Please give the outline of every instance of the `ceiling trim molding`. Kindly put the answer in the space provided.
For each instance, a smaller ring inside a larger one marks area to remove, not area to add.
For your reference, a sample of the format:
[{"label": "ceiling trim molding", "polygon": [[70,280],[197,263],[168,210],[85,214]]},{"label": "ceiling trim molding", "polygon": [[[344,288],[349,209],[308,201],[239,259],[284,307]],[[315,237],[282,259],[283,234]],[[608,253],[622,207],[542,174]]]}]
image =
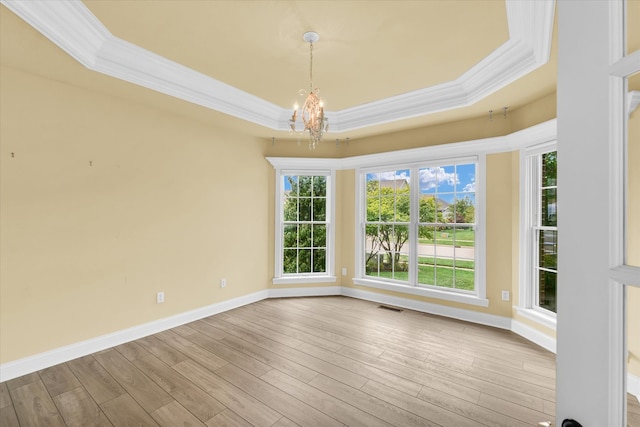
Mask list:
[{"label": "ceiling trim molding", "polygon": [[[0,0],[8,8],[87,68],[114,77],[278,131],[289,131],[289,119],[291,111],[198,72],[112,35],[81,1],[11,0]],[[365,104],[327,113],[332,132],[344,132],[468,106],[493,93],[548,62],[550,53],[555,6],[555,0],[507,0],[506,5],[510,39],[457,79],[448,82]]]},{"label": "ceiling trim molding", "polygon": [[502,136],[422,147],[371,154],[340,158],[271,157],[265,159],[276,169],[329,170],[342,170],[394,165],[403,165],[432,160],[473,156],[515,151],[557,139],[557,119],[553,119],[516,132]]},{"label": "ceiling trim molding", "polygon": [[627,109],[629,117],[636,109],[640,104],[640,91],[630,91],[628,94],[628,104]]}]

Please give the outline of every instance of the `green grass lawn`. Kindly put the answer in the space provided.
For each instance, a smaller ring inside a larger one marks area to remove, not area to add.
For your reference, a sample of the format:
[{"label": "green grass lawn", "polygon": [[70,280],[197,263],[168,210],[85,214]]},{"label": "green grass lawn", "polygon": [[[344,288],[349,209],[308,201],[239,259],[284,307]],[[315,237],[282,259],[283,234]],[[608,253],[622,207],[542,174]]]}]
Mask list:
[{"label": "green grass lawn", "polygon": [[[434,285],[451,288],[470,290],[474,290],[474,271],[470,270],[446,267],[435,267],[428,265],[419,265],[418,274],[418,284]],[[397,280],[408,281],[408,272],[380,272],[379,275],[375,272],[371,272],[366,274],[370,276],[393,279]],[[454,270],[455,272],[455,287],[454,284]],[[434,276],[434,269],[435,271],[435,279]]]},{"label": "green grass lawn", "polygon": [[[467,246],[475,246],[475,230],[465,229],[458,229],[454,232],[450,228],[445,230],[437,231],[435,237],[437,244],[446,245]],[[419,239],[419,243],[430,244],[434,243],[434,239]]]},{"label": "green grass lawn", "polygon": [[[422,257],[418,257],[418,263],[421,265],[428,265],[432,266],[436,264],[436,261],[438,266],[449,267],[454,267],[454,263],[453,259],[447,258]],[[455,259],[455,268],[475,269],[475,263],[474,261]],[[401,260],[408,262],[408,256],[402,254]]]},{"label": "green grass lawn", "polygon": [[[453,267],[454,263],[452,259],[446,258],[421,257],[420,257],[418,257],[418,263],[421,265],[428,265],[433,266],[437,262],[437,266],[442,266]],[[455,267],[457,268],[474,269],[475,263],[474,261],[463,260],[455,259]]]}]

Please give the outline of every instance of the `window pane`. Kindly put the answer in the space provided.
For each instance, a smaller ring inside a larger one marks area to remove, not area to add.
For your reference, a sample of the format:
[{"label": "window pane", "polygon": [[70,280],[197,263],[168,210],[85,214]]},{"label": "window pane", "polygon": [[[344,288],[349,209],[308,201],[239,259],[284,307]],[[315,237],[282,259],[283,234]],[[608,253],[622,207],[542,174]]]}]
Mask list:
[{"label": "window pane", "polygon": [[326,197],[326,177],[324,176],[314,176],[313,179],[313,196],[316,197]]},{"label": "window pane", "polygon": [[557,152],[553,151],[542,155],[542,187],[551,187],[557,185]]},{"label": "window pane", "polygon": [[449,205],[447,217],[450,219],[450,222],[461,223],[475,223],[475,197],[472,198],[471,195],[466,195],[461,198],[456,197],[453,203]]},{"label": "window pane", "polygon": [[545,230],[539,230],[539,266],[548,269],[557,269],[557,231]]},{"label": "window pane", "polygon": [[298,177],[296,176],[284,176],[284,190],[285,194],[291,195],[293,197],[297,197],[298,189]]},{"label": "window pane", "polygon": [[313,272],[326,272],[326,249],[316,249],[312,251],[313,259]]},{"label": "window pane", "polygon": [[313,225],[313,247],[319,248],[326,247],[326,225]]},{"label": "window pane", "polygon": [[394,227],[394,246],[392,247],[393,255],[392,264],[392,269],[394,273],[394,279],[408,281],[408,254],[409,248],[407,243],[409,236],[409,227],[405,225],[399,225]]},{"label": "window pane", "polygon": [[313,177],[307,176],[300,176],[298,180],[299,182],[298,187],[299,195],[302,197],[309,197],[311,196],[311,192],[312,182]]},{"label": "window pane", "polygon": [[299,226],[298,247],[303,248],[310,248],[312,245],[311,234],[312,226],[309,224],[300,224]]},{"label": "window pane", "polygon": [[455,214],[454,216],[456,198],[454,193],[438,193],[438,197],[437,201],[438,207],[442,214],[442,218],[441,222],[448,223],[455,222]]},{"label": "window pane", "polygon": [[[463,226],[459,227],[456,227],[455,234],[455,247],[464,247],[471,248],[472,251],[475,246],[475,230],[473,226]],[[470,258],[475,259],[474,252],[469,252]]]},{"label": "window pane", "polygon": [[436,204],[436,200],[434,196],[423,195],[420,199],[419,220],[421,222],[427,222],[432,223],[436,222],[436,211],[437,213]]},{"label": "window pane", "polygon": [[475,278],[474,277],[474,270],[460,267],[456,267],[454,270],[454,275],[455,279],[454,286],[457,289],[473,291]]},{"label": "window pane", "polygon": [[418,226],[418,233],[419,238],[418,249],[418,283],[421,284],[435,285],[435,256],[436,248],[434,243],[434,239],[437,233],[435,226]]},{"label": "window pane", "polygon": [[[380,221],[385,222],[393,222],[395,218],[395,197],[392,195],[388,196],[384,196],[380,198]],[[390,190],[388,189],[382,189],[385,190]]]},{"label": "window pane", "polygon": [[540,307],[556,313],[556,290],[557,274],[554,272],[539,270],[539,293],[538,298]]},{"label": "window pane", "polygon": [[461,165],[456,165],[456,174],[455,183],[456,193],[475,193],[475,189],[476,171],[475,173],[476,165],[474,164],[465,164]]},{"label": "window pane", "polygon": [[438,184],[438,172],[439,168],[424,168],[419,170],[420,182],[420,194],[435,194]]},{"label": "window pane", "polygon": [[396,197],[395,216],[395,222],[409,222],[410,218],[410,199],[409,195],[399,195]]},{"label": "window pane", "polygon": [[313,221],[324,221],[326,218],[326,198],[312,198],[313,208]]},{"label": "window pane", "polygon": [[378,252],[367,252],[365,262],[365,274],[368,276],[373,276],[377,277],[380,276],[382,261],[382,255]]},{"label": "window pane", "polygon": [[556,195],[557,191],[554,187],[553,189],[542,189],[541,208],[541,225],[546,226],[557,226],[557,212],[556,208],[557,204]]},{"label": "window pane", "polygon": [[311,249],[300,249],[298,255],[298,263],[299,261],[298,270],[299,273],[311,273]]},{"label": "window pane", "polygon": [[367,197],[367,216],[366,221],[379,221],[380,217],[380,201],[378,197]]},{"label": "window pane", "polygon": [[284,249],[283,265],[283,269],[284,273],[297,273],[297,249]]},{"label": "window pane", "polygon": [[455,170],[455,166],[445,166],[438,168],[437,180],[438,178],[438,192],[454,192],[456,183],[459,182]]},{"label": "window pane", "polygon": [[284,207],[284,214],[283,212],[284,221],[297,221],[298,219],[297,214],[298,216],[298,199],[292,196],[285,196]]},{"label": "window pane", "polygon": [[298,225],[284,225],[284,235],[283,248],[293,248],[297,247],[298,243]]},{"label": "window pane", "polygon": [[299,221],[311,221],[311,200],[313,199],[307,198],[299,198],[298,201]]}]

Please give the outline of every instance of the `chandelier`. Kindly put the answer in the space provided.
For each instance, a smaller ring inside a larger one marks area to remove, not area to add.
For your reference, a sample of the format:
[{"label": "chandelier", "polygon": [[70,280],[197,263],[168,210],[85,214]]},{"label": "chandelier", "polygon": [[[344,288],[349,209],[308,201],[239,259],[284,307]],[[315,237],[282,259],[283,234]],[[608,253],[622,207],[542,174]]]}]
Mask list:
[{"label": "chandelier", "polygon": [[[300,109],[296,102],[290,121],[291,132],[300,135],[307,131],[309,134],[309,149],[315,149],[324,134],[328,129],[328,119],[324,116],[323,101],[318,97],[319,89],[313,87],[313,43],[319,41],[319,35],[315,32],[307,32],[303,34],[303,40],[310,44],[310,81],[308,94],[303,88],[299,92],[300,96],[307,96]],[[296,121],[299,115],[304,125],[304,129],[300,130],[296,130]]]}]

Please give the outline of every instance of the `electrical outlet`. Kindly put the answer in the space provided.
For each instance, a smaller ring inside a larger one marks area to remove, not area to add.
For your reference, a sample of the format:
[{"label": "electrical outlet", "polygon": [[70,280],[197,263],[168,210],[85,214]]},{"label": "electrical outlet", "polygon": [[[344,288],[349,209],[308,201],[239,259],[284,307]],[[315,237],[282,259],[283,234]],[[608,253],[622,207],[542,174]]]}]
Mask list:
[{"label": "electrical outlet", "polygon": [[164,302],[165,301],[165,297],[164,292],[158,292],[157,295],[157,303],[159,304]]},{"label": "electrical outlet", "polygon": [[505,301],[509,301],[510,299],[510,292],[506,290],[503,290],[502,293],[502,300]]},{"label": "electrical outlet", "polygon": [[227,284],[227,282],[226,278],[222,278],[220,281],[220,286],[221,288],[225,288]]},{"label": "electrical outlet", "polygon": [[344,267],[342,269],[342,275],[345,276],[347,275],[347,269],[348,268]]}]

